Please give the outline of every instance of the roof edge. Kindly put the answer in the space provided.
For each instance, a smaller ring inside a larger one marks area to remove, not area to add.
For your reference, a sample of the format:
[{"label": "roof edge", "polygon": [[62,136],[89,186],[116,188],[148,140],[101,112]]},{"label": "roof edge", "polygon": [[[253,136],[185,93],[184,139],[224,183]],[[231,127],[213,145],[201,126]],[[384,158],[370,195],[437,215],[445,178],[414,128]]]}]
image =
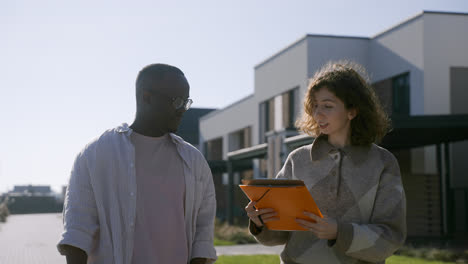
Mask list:
[{"label": "roof edge", "polygon": [[431,14],[452,15],[468,15],[468,13],[457,12],[441,11],[437,11],[423,10],[415,15],[411,16],[408,18],[376,34],[371,37],[371,39],[374,39],[384,35],[411,22],[421,17],[425,14]]},{"label": "roof edge", "polygon": [[277,52],[273,55],[271,56],[259,63],[254,66],[254,69],[256,69],[267,63],[269,61],[273,59],[283,53],[297,45],[306,39],[308,35],[307,34],[302,37],[298,39],[284,48]]},{"label": "roof edge", "polygon": [[275,58],[289,50],[299,44],[303,41],[310,37],[337,38],[344,38],[365,39],[370,39],[369,37],[359,36],[330,35],[322,34],[307,34],[302,37],[287,46],[269,57],[261,62],[255,65],[253,69],[256,69],[262,66]]},{"label": "roof edge", "polygon": [[372,36],[371,38],[374,39],[384,35],[390,32],[407,24],[423,16],[424,12],[424,11],[418,13],[417,14],[410,17],[399,22],[393,26],[389,27],[386,29]]}]

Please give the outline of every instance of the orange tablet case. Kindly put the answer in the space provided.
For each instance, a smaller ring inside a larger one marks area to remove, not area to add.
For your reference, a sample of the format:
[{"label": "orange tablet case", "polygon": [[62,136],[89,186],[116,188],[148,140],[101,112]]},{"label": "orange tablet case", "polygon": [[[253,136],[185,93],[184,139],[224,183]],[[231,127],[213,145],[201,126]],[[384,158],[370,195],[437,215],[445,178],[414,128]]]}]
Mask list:
[{"label": "orange tablet case", "polygon": [[257,209],[272,208],[278,213],[279,220],[265,223],[268,229],[273,230],[296,231],[304,231],[306,230],[296,223],[295,219],[298,218],[308,220],[312,220],[303,214],[304,211],[311,212],[321,217],[323,217],[313,198],[304,184],[302,180],[268,179],[256,179],[254,180],[243,180],[243,184],[239,186],[246,195],[251,201],[257,201],[256,207]]}]

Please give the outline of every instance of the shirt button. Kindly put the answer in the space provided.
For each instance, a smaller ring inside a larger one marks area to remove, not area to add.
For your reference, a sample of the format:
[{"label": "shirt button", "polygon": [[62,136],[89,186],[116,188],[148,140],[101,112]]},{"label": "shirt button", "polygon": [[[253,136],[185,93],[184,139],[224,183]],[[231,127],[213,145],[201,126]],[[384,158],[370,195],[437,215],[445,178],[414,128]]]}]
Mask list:
[{"label": "shirt button", "polygon": [[134,168],[132,167],[134,167],[134,163],[130,163],[130,167]]},{"label": "shirt button", "polygon": [[134,196],[134,192],[130,192],[130,196]]}]

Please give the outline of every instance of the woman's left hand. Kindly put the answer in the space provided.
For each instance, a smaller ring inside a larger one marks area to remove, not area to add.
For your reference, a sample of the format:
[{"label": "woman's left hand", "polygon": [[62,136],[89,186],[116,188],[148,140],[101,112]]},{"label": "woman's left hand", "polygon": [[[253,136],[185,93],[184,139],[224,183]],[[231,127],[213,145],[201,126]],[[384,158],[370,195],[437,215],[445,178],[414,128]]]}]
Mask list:
[{"label": "woman's left hand", "polygon": [[315,234],[318,238],[332,240],[337,238],[337,230],[338,228],[336,219],[326,217],[322,218],[310,212],[304,211],[304,215],[309,217],[315,221],[310,221],[302,219],[296,218],[296,222],[302,227],[310,231]]}]

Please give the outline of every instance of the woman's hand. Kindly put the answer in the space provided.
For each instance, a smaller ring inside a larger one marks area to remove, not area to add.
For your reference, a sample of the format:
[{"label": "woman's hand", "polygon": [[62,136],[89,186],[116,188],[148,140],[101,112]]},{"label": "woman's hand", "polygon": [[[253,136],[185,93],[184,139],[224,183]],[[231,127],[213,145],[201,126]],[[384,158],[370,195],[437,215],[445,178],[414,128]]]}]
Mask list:
[{"label": "woman's hand", "polygon": [[271,208],[266,208],[258,210],[254,207],[256,203],[255,201],[251,201],[245,208],[247,215],[252,222],[258,227],[262,227],[264,222],[265,223],[271,221],[278,220],[277,213]]},{"label": "woman's hand", "polygon": [[337,238],[337,231],[338,227],[336,219],[326,217],[322,218],[312,213],[305,211],[304,214],[314,220],[316,222],[296,218],[296,222],[302,227],[310,231],[315,234],[318,238],[332,240]]}]

